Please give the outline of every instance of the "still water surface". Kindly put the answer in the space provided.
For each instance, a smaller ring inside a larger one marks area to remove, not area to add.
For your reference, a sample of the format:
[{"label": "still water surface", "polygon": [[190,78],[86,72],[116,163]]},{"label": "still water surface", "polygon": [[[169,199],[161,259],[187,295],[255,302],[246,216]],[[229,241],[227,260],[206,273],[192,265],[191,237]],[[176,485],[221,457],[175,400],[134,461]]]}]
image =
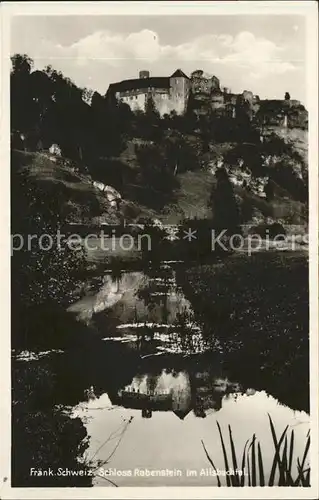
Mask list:
[{"label": "still water surface", "polygon": [[[295,435],[295,456],[302,456],[309,427],[309,417],[305,412],[295,411],[282,404],[265,391],[255,391],[253,380],[250,387],[244,387],[224,370],[222,346],[217,338],[206,339],[194,318],[191,305],[177,285],[174,272],[170,265],[164,264],[159,272],[145,274],[141,272],[123,272],[117,278],[106,272],[103,285],[99,291],[88,295],[70,307],[70,312],[103,334],[98,353],[94,352],[79,355],[73,377],[69,377],[70,387],[77,385],[78,398],[72,409],[72,417],[80,417],[88,431],[89,445],[85,457],[95,469],[93,484],[100,486],[141,486],[218,485],[202,446],[202,440],[217,468],[223,471],[224,463],[216,420],[221,426],[229,453],[228,428],[230,424],[240,462],[245,443],[255,433],[262,449],[266,482],[269,475],[274,449],[267,413],[272,416],[278,436],[288,424]],[[147,477],[147,471],[155,471],[155,475]],[[225,485],[225,478],[221,477],[221,482]]]}]

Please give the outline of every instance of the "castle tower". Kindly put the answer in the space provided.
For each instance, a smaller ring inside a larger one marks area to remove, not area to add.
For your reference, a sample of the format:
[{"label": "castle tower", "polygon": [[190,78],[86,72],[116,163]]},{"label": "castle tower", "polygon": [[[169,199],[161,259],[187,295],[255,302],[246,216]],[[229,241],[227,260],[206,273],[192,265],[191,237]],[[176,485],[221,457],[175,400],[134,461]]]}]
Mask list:
[{"label": "castle tower", "polygon": [[182,114],[185,112],[189,93],[190,87],[191,85],[190,80],[179,68],[171,75],[170,80],[170,97],[173,107],[178,114]]},{"label": "castle tower", "polygon": [[220,83],[219,79],[215,76],[214,75],[211,79],[211,90],[216,90],[220,91]]},{"label": "castle tower", "polygon": [[143,79],[151,77],[150,76],[150,72],[146,70],[141,70],[139,73],[139,79]]}]

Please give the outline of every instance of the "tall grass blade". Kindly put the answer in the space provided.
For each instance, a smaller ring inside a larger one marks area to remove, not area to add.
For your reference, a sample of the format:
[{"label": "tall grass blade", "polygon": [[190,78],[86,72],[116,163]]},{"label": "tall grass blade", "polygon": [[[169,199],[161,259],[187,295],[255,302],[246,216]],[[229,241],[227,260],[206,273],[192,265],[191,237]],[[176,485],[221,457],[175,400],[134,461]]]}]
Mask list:
[{"label": "tall grass blade", "polygon": [[289,455],[287,461],[287,463],[285,463],[285,486],[294,486],[294,481],[292,477],[292,464],[293,460],[294,442],[294,430],[292,430],[291,433],[290,438],[289,451]]},{"label": "tall grass blade", "polygon": [[[308,487],[310,486],[309,479],[310,476],[309,473],[309,469],[305,469],[307,470],[303,470],[301,474],[301,483],[302,487]],[[307,476],[309,475],[309,477]]]},{"label": "tall grass blade", "polygon": [[251,450],[252,468],[252,486],[256,486],[256,460],[255,445],[256,437],[254,433],[253,437]]},{"label": "tall grass blade", "polygon": [[243,453],[242,458],[242,463],[241,468],[242,474],[240,484],[241,488],[242,487],[245,485],[245,477],[244,472],[245,474],[246,456],[246,452],[247,444],[249,443],[249,439],[248,439],[245,444]]},{"label": "tall grass blade", "polygon": [[298,476],[295,482],[295,485],[299,485],[300,481],[303,486],[309,486],[310,484],[310,468],[305,471],[304,470],[305,463],[308,453],[310,445],[310,434],[308,430],[307,436],[307,440],[303,456],[301,463],[300,464],[299,457],[297,460]]},{"label": "tall grass blade", "polygon": [[303,470],[308,453],[310,445],[310,436],[308,431],[307,436],[307,440],[305,448],[304,453],[301,464],[302,471]]},{"label": "tall grass blade", "polygon": [[288,467],[288,471],[291,478],[292,462],[293,458],[294,442],[294,430],[292,430],[291,433],[290,445],[289,456]]},{"label": "tall grass blade", "polygon": [[304,467],[305,463],[308,453],[310,445],[310,436],[308,431],[307,436],[307,440],[303,456],[301,464],[298,457],[297,462],[298,475],[295,481],[294,482],[294,486],[299,485],[300,481],[303,485],[304,477]]},{"label": "tall grass blade", "polygon": [[230,425],[228,425],[229,430],[229,434],[230,444],[232,456],[233,466],[234,472],[234,476],[231,476],[232,485],[234,486],[238,486],[240,485],[238,472],[236,471],[238,470],[236,454],[235,447],[232,436],[232,433]]},{"label": "tall grass blade", "polygon": [[247,452],[247,460],[248,476],[248,486],[251,486],[251,477],[250,466],[249,455],[249,451],[250,447]]},{"label": "tall grass blade", "polygon": [[[288,424],[278,440],[274,425],[270,415],[268,414],[271,432],[275,450],[268,483],[268,486],[274,486],[275,482],[277,467],[279,472],[277,486],[297,486],[310,487],[310,481],[311,469],[309,465],[305,470],[310,444],[310,432],[307,433],[307,439],[302,459],[297,458],[297,478],[292,478],[292,472],[294,460],[295,440],[295,432],[291,429],[290,438],[287,437]],[[233,466],[234,474],[230,476],[226,474],[226,480],[227,486],[245,486],[247,476],[248,480],[248,486],[266,486],[262,451],[260,442],[258,442],[254,433],[252,439],[248,439],[245,444],[241,460],[241,476],[239,472],[237,456],[232,430],[230,425],[228,425],[229,437],[231,454],[227,455],[223,434],[220,425],[216,422],[218,428],[224,460],[225,470],[229,471],[229,464]],[[216,467],[206,449],[203,441],[201,441],[207,458],[216,473],[219,488],[221,484]],[[283,450],[281,454],[282,443],[283,445]],[[246,471],[246,461],[247,463],[247,474]]]},{"label": "tall grass blade", "polygon": [[306,478],[307,478],[307,474],[309,470],[310,469],[307,469],[304,471],[300,464],[299,457],[297,460],[298,476],[296,481],[295,486],[299,486],[301,484],[299,484],[300,482],[303,487],[308,486]]},{"label": "tall grass blade", "polygon": [[202,439],[201,442],[204,449],[206,456],[213,468],[216,473],[218,487],[221,487],[221,483],[219,477],[217,473],[217,470],[215,465],[207,451],[207,450],[203,441]]},{"label": "tall grass blade", "polygon": [[305,473],[305,485],[306,487],[310,487],[310,468],[306,470]]},{"label": "tall grass blade", "polygon": [[283,453],[281,462],[279,459],[279,481],[278,485],[283,487],[286,483],[286,479],[287,467],[288,464],[287,459],[287,453],[288,443],[287,436],[285,436]]},{"label": "tall grass blade", "polygon": [[298,475],[294,482],[294,486],[299,486],[299,485],[301,481],[302,471],[300,463],[299,458],[297,458],[297,465]]},{"label": "tall grass blade", "polygon": [[265,486],[265,481],[264,472],[262,455],[261,450],[260,443],[258,442],[257,450],[258,452],[258,460],[259,476],[259,480],[260,486]]},{"label": "tall grass blade", "polygon": [[[219,424],[218,421],[216,421],[218,428],[221,441],[222,448],[223,452],[225,467],[225,471],[229,471],[229,468],[227,454],[225,446],[221,429]],[[229,475],[226,474],[226,482],[228,487],[232,486],[231,485],[231,481]]]},{"label": "tall grass blade", "polygon": [[287,431],[288,427],[288,425],[287,425],[282,434],[278,442],[277,438],[273,423],[271,418],[269,414],[268,415],[270,423],[271,431],[275,448],[275,453],[273,461],[268,484],[270,486],[274,486],[274,482],[277,465],[277,463],[280,469],[280,448]]}]

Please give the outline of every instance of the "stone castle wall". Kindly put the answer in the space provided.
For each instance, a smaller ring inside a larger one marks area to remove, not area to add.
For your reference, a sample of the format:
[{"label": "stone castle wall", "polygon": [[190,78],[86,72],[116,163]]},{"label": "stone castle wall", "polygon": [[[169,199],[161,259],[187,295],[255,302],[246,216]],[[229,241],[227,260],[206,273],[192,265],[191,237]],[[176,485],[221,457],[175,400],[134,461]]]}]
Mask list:
[{"label": "stone castle wall", "polygon": [[116,93],[116,97],[122,101],[124,103],[128,104],[132,110],[133,111],[141,110],[144,111],[147,97],[147,93],[141,92],[136,91],[134,92]]},{"label": "stone castle wall", "polygon": [[190,84],[188,80],[179,76],[178,78],[170,78],[170,88],[163,88],[149,89],[146,91],[143,89],[136,89],[123,92],[117,92],[116,97],[125,103],[129,105],[133,112],[138,110],[145,111],[147,101],[150,96],[152,97],[156,108],[161,116],[168,114],[172,111],[174,111],[178,114],[183,114],[186,109],[189,94]]}]

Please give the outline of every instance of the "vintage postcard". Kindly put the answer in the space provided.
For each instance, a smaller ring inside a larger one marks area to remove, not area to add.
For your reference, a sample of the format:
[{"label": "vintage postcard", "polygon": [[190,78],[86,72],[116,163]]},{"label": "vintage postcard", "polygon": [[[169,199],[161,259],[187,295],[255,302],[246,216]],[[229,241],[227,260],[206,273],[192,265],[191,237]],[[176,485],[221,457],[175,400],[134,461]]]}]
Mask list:
[{"label": "vintage postcard", "polygon": [[1,227],[5,242],[1,246],[2,308],[3,328],[1,350],[1,499],[108,498],[285,498],[310,499],[318,497],[318,15],[316,1],[248,2],[127,2],[3,2],[1,6]]}]

